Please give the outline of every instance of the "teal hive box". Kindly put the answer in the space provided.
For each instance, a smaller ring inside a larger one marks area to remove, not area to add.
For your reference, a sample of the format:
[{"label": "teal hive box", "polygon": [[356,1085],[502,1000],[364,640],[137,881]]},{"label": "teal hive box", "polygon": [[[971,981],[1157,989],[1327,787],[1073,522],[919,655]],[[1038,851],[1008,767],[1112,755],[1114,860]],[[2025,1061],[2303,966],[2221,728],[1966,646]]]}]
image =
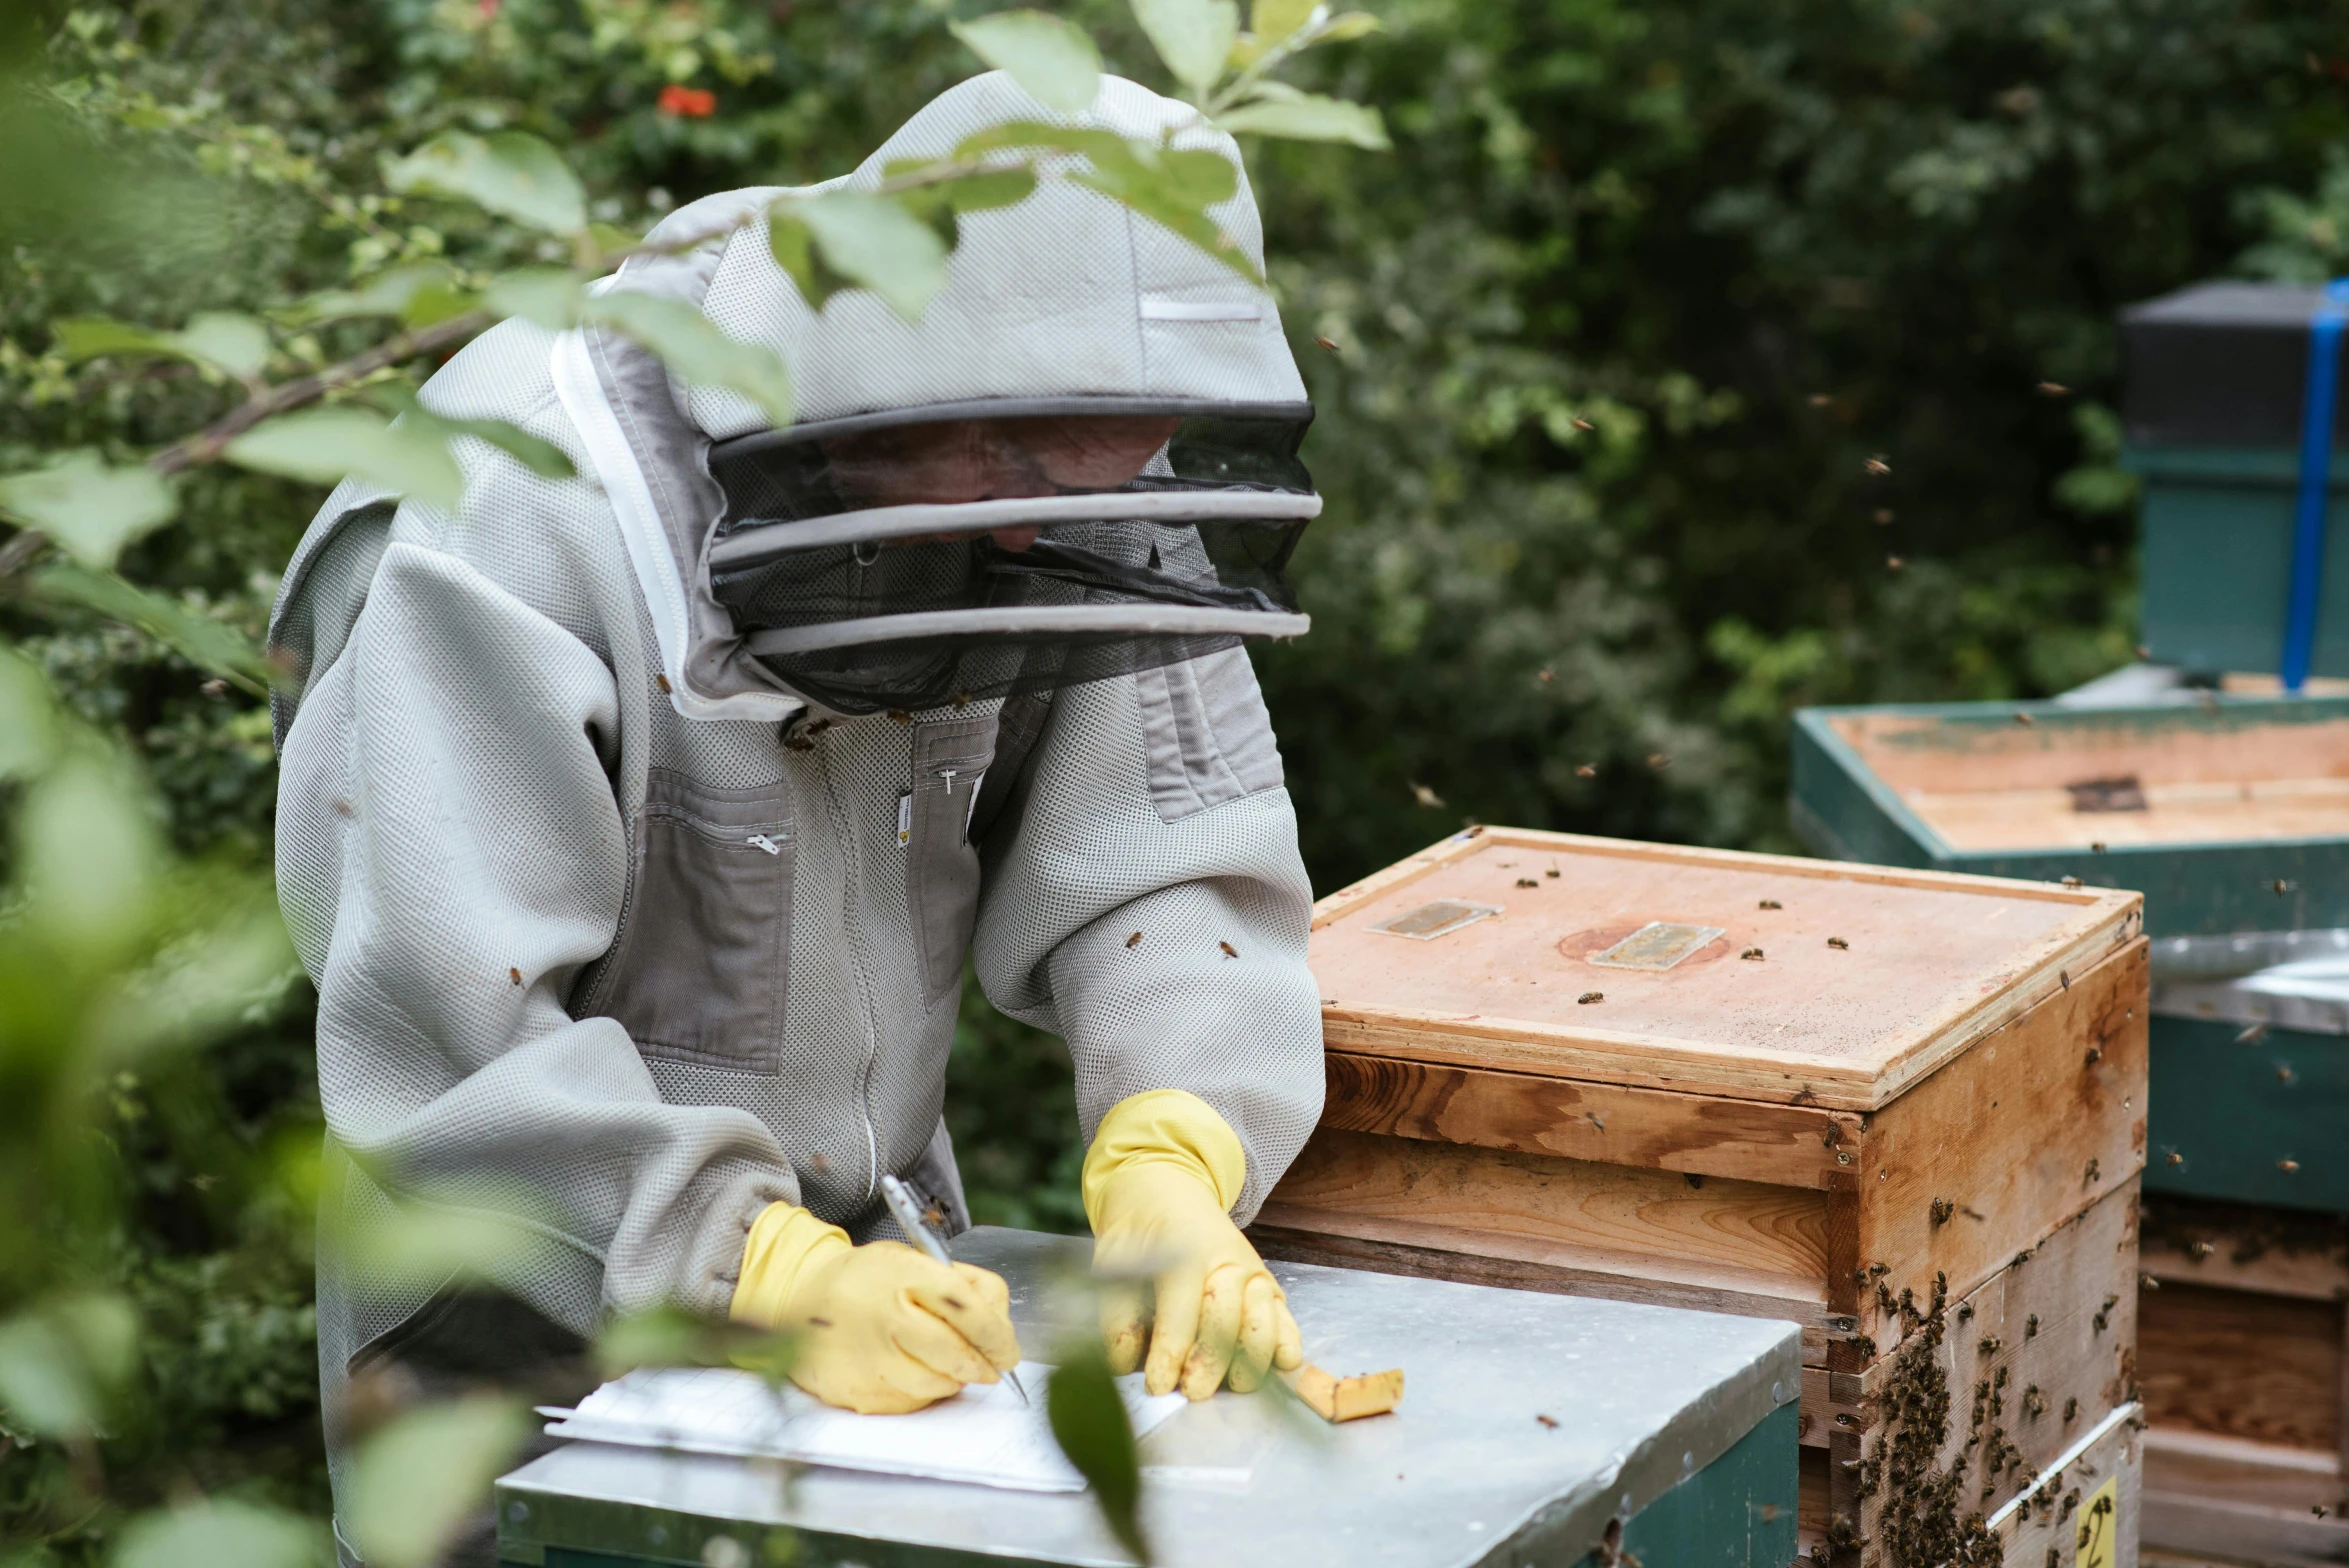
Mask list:
[{"label": "teal hive box", "polygon": [[[2130,449],[2123,462],[2144,484],[2141,517],[2141,639],[2150,658],[2195,672],[2270,672],[2278,667],[2291,561],[2297,463],[2290,451],[2204,448]],[[2320,676],[2349,676],[2349,457],[2337,461],[2329,478],[2327,524],[2312,672]]]},{"label": "teal hive box", "polygon": [[2246,970],[2349,948],[2349,703],[2349,699],[2213,698],[2203,701],[2100,709],[2042,703],[1818,708],[1795,716],[1792,821],[1814,852],[1842,859],[2142,890],[2154,965],[2146,1188],[2238,1202],[2349,1211],[2349,1008],[2271,995]]},{"label": "teal hive box", "polygon": [[2349,699],[2212,697],[2200,702],[2097,708],[2044,703],[1918,705],[1806,709],[1795,715],[1791,812],[1794,828],[1817,854],[1866,862],[2140,890],[2146,896],[2146,934],[2159,939],[2349,927]]},{"label": "teal hive box", "polygon": [[2218,980],[2164,979],[2152,987],[2147,1187],[2192,1197],[2349,1213],[2349,960],[2316,961],[2332,972],[2312,979],[2294,973],[2312,967],[2307,961],[2247,977]]},{"label": "teal hive box", "polygon": [[[2292,563],[2295,501],[2311,321],[2322,291],[2312,286],[2228,282],[2201,284],[2130,307],[2121,314],[2126,359],[2123,463],[2142,483],[2141,545],[2142,642],[2153,660],[2197,672],[2273,672],[2281,657]],[[2312,669],[2318,675],[2349,675],[2349,457],[2349,399],[2336,405]]]}]

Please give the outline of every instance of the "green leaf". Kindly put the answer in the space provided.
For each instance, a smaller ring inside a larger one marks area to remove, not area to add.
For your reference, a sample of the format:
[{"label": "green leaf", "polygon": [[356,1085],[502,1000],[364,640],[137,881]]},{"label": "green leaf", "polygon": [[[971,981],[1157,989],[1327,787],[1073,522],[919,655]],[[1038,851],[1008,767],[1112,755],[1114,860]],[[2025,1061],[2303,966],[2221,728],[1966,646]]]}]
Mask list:
[{"label": "green leaf", "polygon": [[1362,12],[1350,12],[1341,14],[1319,28],[1314,40],[1316,44],[1350,41],[1383,31],[1383,23],[1373,14]]},{"label": "green leaf", "polygon": [[112,950],[135,938],[159,861],[159,844],[143,797],[119,763],[94,753],[70,756],[29,790],[15,823],[19,872],[27,899],[25,918],[65,945],[92,950]]},{"label": "green leaf", "polygon": [[1159,166],[1142,165],[1118,166],[1070,175],[1071,182],[1102,193],[1175,232],[1252,282],[1262,282],[1261,274],[1233,240],[1206,213],[1204,209],[1223,197],[1201,200],[1197,194],[1203,169],[1168,169],[1163,165],[1177,158],[1202,158],[1220,167],[1228,194],[1235,177],[1231,165],[1217,154],[1201,152],[1165,154]]},{"label": "green leaf", "polygon": [[814,231],[806,222],[786,211],[777,211],[769,220],[769,244],[777,263],[791,279],[810,308],[820,312],[833,295],[854,286],[852,281],[830,267],[817,245]]},{"label": "green leaf", "polygon": [[945,182],[933,188],[945,198],[958,215],[1007,207],[1026,199],[1037,187],[1037,177],[1032,169],[1012,168],[976,173]]},{"label": "green leaf", "polygon": [[266,695],[273,671],[253,646],[234,629],[192,611],[177,602],[147,592],[114,575],[63,563],[46,567],[32,577],[29,586],[33,599],[84,607],[133,627],[166,645],[197,666],[226,679],[254,696]]},{"label": "green leaf", "polygon": [[1006,121],[971,134],[953,150],[957,160],[973,159],[989,151],[1024,149],[1064,152],[1097,161],[1104,159],[1130,159],[1157,151],[1153,143],[1130,143],[1113,131],[1062,126],[1040,121]]},{"label": "green leaf", "polygon": [[1250,13],[1250,30],[1261,44],[1270,45],[1288,37],[1309,21],[1324,0],[1255,0]]},{"label": "green leaf", "polygon": [[265,325],[252,317],[226,312],[206,312],[193,317],[184,332],[159,332],[103,317],[77,317],[60,320],[52,328],[54,347],[72,362],[104,356],[150,355],[185,358],[214,366],[241,380],[251,380],[264,370],[272,347]]},{"label": "green leaf", "polygon": [[689,383],[729,388],[752,400],[778,428],[790,422],[793,396],[789,374],[781,359],[769,350],[730,338],[690,304],[637,291],[618,288],[585,301],[583,316],[607,324],[646,347]]},{"label": "green leaf", "polygon": [[53,347],[69,361],[74,362],[110,355],[152,354],[177,356],[178,350],[168,335],[105,317],[85,316],[60,319],[52,324]]},{"label": "green leaf", "polygon": [[6,647],[0,647],[0,780],[26,778],[45,770],[55,758],[60,732],[56,704],[45,677],[37,666]]},{"label": "green leaf", "polygon": [[100,1005],[89,1026],[92,1064],[111,1070],[133,1065],[160,1052],[200,1045],[245,1019],[279,993],[297,967],[282,917],[273,900],[262,897],[213,914],[202,929],[168,948]]},{"label": "green leaf", "polygon": [[385,170],[391,189],[467,200],[489,212],[550,233],[571,237],[588,224],[584,189],[553,147],[528,133],[505,130],[485,139],[458,131],[444,131]]},{"label": "green leaf", "polygon": [[1141,1473],[1131,1423],[1110,1371],[1098,1336],[1086,1335],[1067,1344],[1047,1384],[1046,1403],[1051,1430],[1059,1447],[1089,1483],[1105,1522],[1127,1550],[1143,1565],[1152,1561],[1140,1520]]},{"label": "green leaf", "polygon": [[353,475],[451,512],[462,498],[462,472],[441,436],[414,428],[394,426],[375,413],[355,407],[329,407],[275,416],[228,443],[222,455],[251,470],[331,484]]},{"label": "green leaf", "polygon": [[174,335],[175,344],[190,357],[210,363],[241,380],[253,380],[265,369],[272,348],[267,326],[252,317],[228,312],[206,312],[195,315],[183,331]]},{"label": "green leaf", "polygon": [[1006,71],[1028,94],[1049,109],[1074,115],[1090,107],[1098,95],[1101,60],[1095,43],[1085,31],[1062,18],[1036,10],[1011,10],[984,16],[967,23],[950,23],[950,30],[989,66]]},{"label": "green leaf", "polygon": [[353,1544],[373,1568],[427,1568],[470,1515],[488,1500],[491,1483],[515,1455],[528,1429],[527,1413],[519,1402],[485,1395],[413,1409],[370,1437],[354,1455],[340,1519]]},{"label": "green leaf", "polygon": [[834,192],[791,204],[794,214],[806,224],[825,263],[836,273],[878,294],[902,319],[917,322],[928,302],[947,282],[947,247],[935,230],[890,197],[854,192]]},{"label": "green leaf", "polygon": [[1239,31],[1239,11],[1235,0],[1131,0],[1133,13],[1159,55],[1176,79],[1197,94],[1204,94],[1223,73]]},{"label": "green leaf", "polygon": [[138,1515],[123,1532],[112,1559],[112,1568],[313,1568],[328,1557],[316,1525],[293,1514],[229,1500],[209,1500],[165,1511]]},{"label": "green leaf", "polygon": [[99,569],[109,569],[129,543],[170,519],[176,509],[176,496],[168,482],[145,467],[111,468],[94,451],[70,452],[49,468],[0,478],[0,513],[46,533],[76,559]]},{"label": "green leaf", "polygon": [[539,477],[553,479],[571,478],[577,470],[560,447],[507,421],[495,419],[453,418],[437,414],[422,404],[413,389],[394,383],[372,389],[370,399],[415,429],[444,439],[470,435],[512,455]]},{"label": "green leaf", "polygon": [[[412,308],[432,310],[435,297],[465,297],[456,285],[454,270],[446,263],[435,261],[402,266],[385,271],[351,289],[322,291],[298,303],[286,316],[304,325],[336,320],[369,317],[409,318]],[[409,325],[430,324],[407,319]]]},{"label": "green leaf", "polygon": [[43,1436],[62,1437],[84,1435],[95,1429],[99,1416],[99,1391],[58,1326],[46,1313],[26,1313],[0,1323],[0,1413],[9,1427]]},{"label": "green leaf", "polygon": [[562,479],[575,477],[576,469],[569,457],[555,444],[505,421],[492,419],[451,419],[430,415],[428,423],[446,434],[472,436],[500,449],[515,458],[539,478]]},{"label": "green leaf", "polygon": [[1069,175],[1071,181],[1116,200],[1188,239],[1250,281],[1263,281],[1252,262],[1207,214],[1206,209],[1232,197],[1238,189],[1238,170],[1223,154],[1203,149],[1173,149],[1103,131],[1061,127],[1046,122],[1024,121],[999,124],[972,135],[957,147],[955,156],[967,158],[998,150],[1041,149],[1084,156],[1092,170]]},{"label": "green leaf", "polygon": [[519,316],[551,330],[562,331],[577,325],[586,291],[579,277],[567,271],[551,268],[531,268],[505,273],[492,280],[483,298],[489,309],[500,316]]},{"label": "green leaf", "polygon": [[1371,150],[1386,150],[1391,146],[1378,112],[1370,106],[1312,94],[1294,99],[1267,97],[1218,114],[1217,123],[1232,135],[1255,134],[1294,140],[1347,143]]}]

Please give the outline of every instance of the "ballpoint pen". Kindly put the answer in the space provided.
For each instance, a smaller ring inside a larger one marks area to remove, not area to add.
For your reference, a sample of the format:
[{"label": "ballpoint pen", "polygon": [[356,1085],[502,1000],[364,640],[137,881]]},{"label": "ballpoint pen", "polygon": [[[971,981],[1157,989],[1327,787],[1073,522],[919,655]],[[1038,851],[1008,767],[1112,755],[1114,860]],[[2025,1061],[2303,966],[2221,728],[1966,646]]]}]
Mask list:
[{"label": "ballpoint pen", "polygon": [[[879,1183],[886,1206],[911,1243],[935,1262],[949,1266],[953,1261],[945,1245],[925,1221],[920,1206],[904,1183],[893,1174],[884,1174]],[[1005,1369],[1002,1377],[1020,1397],[1024,1405],[1033,1406],[1014,1370]]]}]

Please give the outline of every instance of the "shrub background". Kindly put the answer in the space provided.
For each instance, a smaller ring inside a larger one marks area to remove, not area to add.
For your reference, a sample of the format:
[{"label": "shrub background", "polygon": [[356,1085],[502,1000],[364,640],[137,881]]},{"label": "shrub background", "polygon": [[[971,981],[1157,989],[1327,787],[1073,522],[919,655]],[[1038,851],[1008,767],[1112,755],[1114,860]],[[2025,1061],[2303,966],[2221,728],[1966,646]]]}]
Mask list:
[{"label": "shrub background", "polygon": [[[1386,112],[1396,152],[1251,151],[1285,317],[1321,413],[1306,454],[1330,502],[1295,564],[1315,635],[1259,654],[1317,887],[1332,888],[1473,819],[1785,851],[1786,715],[1804,702],[2039,696],[2126,662],[2134,640],[2133,489],[2117,457],[2115,307],[2229,269],[2312,278],[2349,267],[2349,26],[2318,0],[1387,0],[1387,35],[1336,51],[1321,69]],[[236,0],[133,0],[24,13],[53,81],[144,159],[152,180],[83,223],[0,201],[0,471],[70,443],[127,453],[182,432],[224,395],[183,364],[72,370],[50,354],[50,320],[94,310],[167,327],[204,308],[264,310],[397,257],[480,246],[457,213],[356,200],[381,160],[444,128],[526,127],[563,147],[612,223],[640,227],[704,191],[837,174],[973,63],[945,30],[965,0]],[[109,1264],[149,1331],[139,1421],[103,1445],[116,1484],[155,1500],[201,1488],[319,1507],[305,1163],[319,1136],[306,983],[293,978],[224,1049],[108,1086],[136,1202]],[[0,618],[85,716],[125,736],[159,786],[178,847],[229,864],[268,864],[274,772],[266,711],[115,625],[36,617],[0,601]],[[1073,1101],[1059,1044],[995,1016],[972,987],[956,1046],[949,1115],[982,1220],[1079,1230]],[[279,570],[319,498],[308,488],[217,468],[192,477],[180,522],[136,547],[130,566],[204,612],[258,633]],[[68,1458],[0,1437],[0,1538],[59,1488]],[[1065,6],[1103,39],[1111,65],[1157,83],[1121,5]],[[662,110],[668,84],[712,93],[706,117]],[[102,1521],[51,1538],[67,1557],[101,1545]]]}]

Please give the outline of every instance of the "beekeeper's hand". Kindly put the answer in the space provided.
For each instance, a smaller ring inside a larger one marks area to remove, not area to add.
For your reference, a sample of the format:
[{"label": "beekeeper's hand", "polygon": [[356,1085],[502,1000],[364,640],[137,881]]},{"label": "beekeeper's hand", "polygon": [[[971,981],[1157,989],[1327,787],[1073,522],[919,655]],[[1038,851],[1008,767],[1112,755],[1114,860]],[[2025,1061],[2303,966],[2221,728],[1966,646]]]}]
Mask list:
[{"label": "beekeeper's hand", "polygon": [[885,1241],[853,1246],[844,1231],[791,1204],[775,1203],[763,1211],[750,1230],[730,1313],[733,1320],[792,1332],[797,1339],[789,1376],[800,1387],[829,1404],[865,1413],[905,1413],[953,1395],[969,1383],[992,1383],[1021,1360],[1005,1282],[997,1274],[966,1264],[941,1265],[902,1243]]},{"label": "beekeeper's hand", "polygon": [[1145,1368],[1148,1392],[1159,1395],[1179,1387],[1188,1398],[1202,1401],[1225,1384],[1242,1393],[1257,1389],[1272,1366],[1290,1370],[1303,1363],[1300,1335],[1279,1284],[1228,1214],[1245,1178],[1245,1155],[1231,1127],[1202,1101],[1185,1091],[1159,1090],[1129,1097],[1103,1117],[1085,1164],[1081,1190],[1096,1239],[1095,1270],[1114,1275],[1147,1271],[1155,1310],[1148,1309],[1141,1281],[1114,1280],[1103,1290],[1102,1325],[1113,1373]]}]

